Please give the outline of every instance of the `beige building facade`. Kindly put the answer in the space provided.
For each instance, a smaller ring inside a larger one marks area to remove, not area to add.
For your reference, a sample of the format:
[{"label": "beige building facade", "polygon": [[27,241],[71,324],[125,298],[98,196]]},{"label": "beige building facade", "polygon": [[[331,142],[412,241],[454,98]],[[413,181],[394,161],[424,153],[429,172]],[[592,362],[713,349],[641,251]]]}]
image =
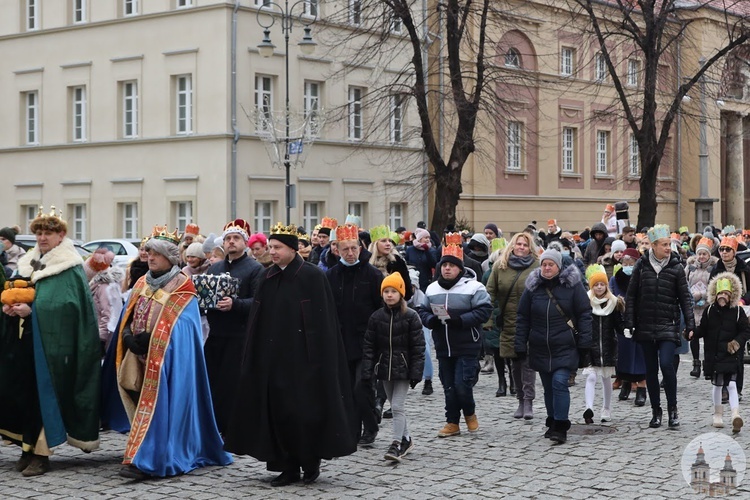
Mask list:
[{"label": "beige building facade", "polygon": [[[236,216],[248,219],[254,231],[264,231],[285,218],[285,170],[272,167],[253,111],[260,106],[283,116],[286,74],[283,41],[278,15],[270,33],[276,48],[272,57],[263,59],[256,48],[264,36],[258,22],[263,0],[222,1],[216,0],[0,0],[0,151],[2,226],[17,224],[26,230],[39,205],[57,205],[69,221],[71,237],[82,240],[113,237],[139,238],[157,224],[183,227],[193,221],[205,233],[220,231],[225,222]],[[302,55],[297,44],[303,35],[300,25],[292,30],[289,48],[290,109],[295,115],[313,112],[329,115],[307,157],[304,167],[291,169],[291,183],[295,185],[291,222],[310,228],[329,215],[342,219],[348,212],[362,216],[365,228],[380,224],[412,227],[426,215],[419,176],[401,177],[383,165],[396,165],[419,158],[420,142],[407,132],[419,123],[409,104],[395,100],[384,118],[367,109],[367,92],[389,78],[390,68],[347,65],[347,61],[332,57],[324,34],[349,30],[348,23],[331,20],[347,8],[347,2],[300,2],[295,20],[313,21],[312,35],[320,43],[313,55]],[[236,172],[232,165],[234,134],[232,126],[232,25],[236,8]],[[386,127],[374,134],[377,123]]]}]

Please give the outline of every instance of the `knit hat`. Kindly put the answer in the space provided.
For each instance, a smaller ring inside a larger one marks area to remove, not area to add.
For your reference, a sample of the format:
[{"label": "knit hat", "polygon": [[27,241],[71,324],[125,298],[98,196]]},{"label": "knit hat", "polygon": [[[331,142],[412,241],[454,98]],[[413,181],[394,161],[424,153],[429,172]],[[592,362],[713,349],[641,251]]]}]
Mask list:
[{"label": "knit hat", "polygon": [[627,247],[626,243],[624,241],[620,240],[614,240],[611,245],[611,249],[612,253],[614,253],[620,251],[625,251]]},{"label": "knit hat", "polygon": [[540,265],[545,260],[551,260],[557,265],[558,269],[562,270],[562,256],[560,252],[556,250],[552,249],[548,249],[543,252],[540,257]]},{"label": "knit hat", "polygon": [[702,237],[698,242],[696,246],[696,254],[700,250],[704,250],[710,254],[714,246],[714,242],[713,238]]},{"label": "knit hat", "polygon": [[249,238],[247,246],[251,248],[253,244],[257,243],[261,243],[262,246],[266,246],[268,241],[267,240],[266,236],[262,233],[255,233]]},{"label": "knit hat", "polygon": [[496,224],[492,223],[488,223],[484,228],[484,230],[485,230],[489,229],[495,233],[495,235],[499,237],[500,236],[500,232]]},{"label": "knit hat", "polygon": [[380,293],[381,291],[381,296],[385,288],[390,287],[394,288],[400,293],[402,297],[406,295],[405,283],[400,273],[398,272],[394,272],[384,278],[381,284]]},{"label": "knit hat", "polygon": [[603,283],[608,286],[608,281],[606,273],[604,267],[598,264],[594,264],[589,266],[586,270],[586,277],[588,281],[590,290],[598,283]]},{"label": "knit hat", "polygon": [[416,240],[419,240],[426,236],[429,237],[430,233],[425,229],[419,228],[417,229],[416,229],[414,233]]},{"label": "knit hat", "polygon": [[623,253],[622,258],[627,257],[629,257],[637,261],[639,258],[640,260],[641,254],[634,248],[627,248]]},{"label": "knit hat", "polygon": [[16,227],[5,227],[0,230],[0,237],[2,237],[9,241],[11,244],[15,244],[15,240],[16,236],[19,232]]},{"label": "knit hat", "polygon": [[215,233],[210,233],[207,237],[203,244],[202,249],[205,255],[206,254],[210,254],[215,246],[216,248],[216,242],[215,244],[216,237],[217,237]]},{"label": "knit hat", "polygon": [[189,245],[185,251],[185,257],[195,257],[203,259],[207,258],[203,249],[203,244],[195,242]]}]

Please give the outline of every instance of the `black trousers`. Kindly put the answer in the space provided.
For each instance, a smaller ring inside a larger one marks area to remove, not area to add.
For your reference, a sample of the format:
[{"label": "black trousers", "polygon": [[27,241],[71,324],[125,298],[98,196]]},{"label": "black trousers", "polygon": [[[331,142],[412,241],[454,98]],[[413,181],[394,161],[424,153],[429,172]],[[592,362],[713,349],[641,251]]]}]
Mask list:
[{"label": "black trousers", "polygon": [[379,428],[376,417],[375,404],[375,389],[373,384],[369,381],[365,383],[362,382],[361,374],[362,360],[357,360],[349,361],[349,369],[354,395],[355,404],[358,412],[361,425],[365,431],[372,433],[377,433]]}]

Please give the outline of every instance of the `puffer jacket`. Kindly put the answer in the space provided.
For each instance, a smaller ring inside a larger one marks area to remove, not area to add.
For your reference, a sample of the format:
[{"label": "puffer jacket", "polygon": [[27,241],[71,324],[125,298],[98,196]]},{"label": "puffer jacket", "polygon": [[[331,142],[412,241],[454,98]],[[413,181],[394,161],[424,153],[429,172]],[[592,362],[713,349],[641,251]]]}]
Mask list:
[{"label": "puffer jacket", "polygon": [[481,350],[481,327],[489,318],[492,312],[492,305],[485,286],[476,280],[472,272],[466,270],[465,274],[457,283],[447,290],[441,287],[438,281],[431,283],[428,287],[422,302],[418,308],[418,312],[423,324],[428,326],[435,317],[431,308],[431,304],[438,304],[445,307],[451,316],[458,316],[461,320],[461,328],[443,324],[432,330],[432,334],[437,357],[478,356]]},{"label": "puffer jacket", "polygon": [[[519,303],[516,325],[515,348],[516,353],[527,353],[530,367],[535,371],[552,372],[560,368],[577,369],[579,362],[578,349],[590,349],[592,345],[592,313],[589,299],[581,281],[581,275],[576,267],[570,265],[552,279],[546,279],[541,276],[541,269],[535,269],[526,280],[525,289]],[[557,309],[545,289],[550,289],[560,307],[573,322],[578,332],[577,337]]]},{"label": "puffer jacket", "polygon": [[704,339],[705,358],[704,367],[704,374],[708,379],[715,373],[737,373],[739,366],[739,351],[731,355],[727,350],[727,344],[735,339],[743,349],[750,336],[750,326],[746,315],[742,307],[739,307],[741,284],[738,278],[731,273],[726,272],[716,276],[722,278],[727,278],[731,280],[733,289],[729,304],[721,308],[716,302],[716,282],[712,281],[709,285],[708,301],[709,305],[705,310],[696,333],[697,337]]},{"label": "puffer jacket", "polygon": [[381,380],[422,380],[425,358],[425,344],[421,321],[418,315],[414,310],[407,308],[405,312],[401,312],[400,306],[393,308],[385,306],[372,314],[369,319],[367,330],[364,337],[362,365],[362,377],[366,380],[374,378]]},{"label": "puffer jacket", "polygon": [[634,339],[641,342],[656,341],[672,341],[680,345],[680,331],[681,321],[680,314],[684,315],[686,331],[695,331],[695,322],[692,306],[692,298],[678,253],[672,252],[667,264],[658,275],[650,262],[650,249],[635,263],[626,297],[625,327],[632,330]]},{"label": "puffer jacket", "polygon": [[703,312],[707,306],[707,285],[709,281],[711,273],[719,258],[712,256],[704,263],[699,262],[697,254],[688,258],[685,270],[689,288],[694,301],[693,308],[696,325],[699,325]]},{"label": "puffer jacket", "polygon": [[[608,314],[596,305],[592,304],[592,346],[590,350],[590,358],[592,366],[601,367],[611,367],[616,366],[617,362],[618,346],[618,334],[622,334],[623,326],[623,321],[622,314],[625,308],[623,299],[615,297],[616,304],[613,310]],[[589,297],[593,296],[593,291],[588,292]]]},{"label": "puffer jacket", "polygon": [[[743,292],[740,296],[740,300],[744,302],[745,305],[750,305],[750,267],[745,262],[745,261],[735,256],[736,265],[735,263],[734,274],[737,276],[741,283]],[[711,272],[710,278],[712,278],[719,274],[727,271],[726,267],[721,259],[718,259]]]}]

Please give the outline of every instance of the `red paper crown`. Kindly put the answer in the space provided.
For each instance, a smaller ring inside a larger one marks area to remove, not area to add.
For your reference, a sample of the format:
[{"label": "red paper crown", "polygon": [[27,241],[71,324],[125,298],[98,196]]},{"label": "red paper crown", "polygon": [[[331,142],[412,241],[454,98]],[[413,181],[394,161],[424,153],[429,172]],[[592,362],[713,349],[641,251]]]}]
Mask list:
[{"label": "red paper crown", "polygon": [[696,246],[700,245],[704,245],[708,247],[710,249],[712,249],[714,245],[714,241],[712,238],[702,237],[698,242]]},{"label": "red paper crown", "polygon": [[357,241],[359,237],[358,235],[359,233],[357,226],[353,225],[347,225],[343,226],[336,227],[336,238],[338,242],[352,240]]},{"label": "red paper crown", "polygon": [[321,226],[324,228],[335,229],[338,225],[337,219],[328,217],[323,217]]},{"label": "red paper crown", "polygon": [[446,233],[444,236],[445,241],[445,245],[461,245],[462,243],[462,238],[460,233]]},{"label": "red paper crown", "polygon": [[452,256],[457,258],[463,262],[463,250],[460,245],[452,244],[447,244],[443,246],[442,252],[442,256]]},{"label": "red paper crown", "polygon": [[720,246],[723,247],[729,247],[733,249],[736,253],[736,251],[738,247],[738,242],[736,238],[731,236],[725,236],[721,239]]},{"label": "red paper crown", "polygon": [[186,225],[184,232],[184,234],[200,235],[200,230],[198,225],[196,224],[191,223]]}]

